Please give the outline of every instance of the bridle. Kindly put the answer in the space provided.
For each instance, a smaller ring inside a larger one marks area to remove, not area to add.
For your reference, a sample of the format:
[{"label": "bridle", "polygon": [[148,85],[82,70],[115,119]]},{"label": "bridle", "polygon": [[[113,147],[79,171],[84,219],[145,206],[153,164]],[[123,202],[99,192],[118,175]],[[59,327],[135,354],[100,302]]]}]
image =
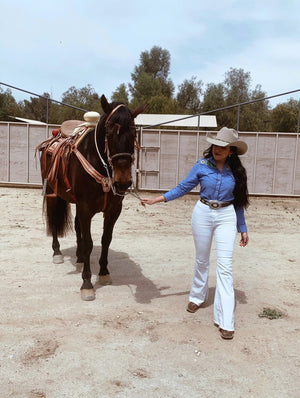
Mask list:
[{"label": "bridle", "polygon": [[[97,128],[95,128],[94,133],[94,139],[96,150],[102,164],[106,171],[107,177],[109,180],[109,184],[110,182],[111,189],[114,195],[123,196],[125,196],[125,192],[124,194],[119,194],[116,190],[113,184],[112,179],[109,172],[108,165],[105,161],[101,155],[98,145],[97,140],[97,136],[96,134]],[[113,172],[113,166],[112,161],[113,159],[117,159],[121,157],[130,157],[131,159],[131,163],[134,159],[134,154],[129,153],[125,152],[121,152],[111,156],[109,150],[107,135],[105,135],[105,151],[107,155],[108,162]],[[120,104],[111,111],[107,118],[105,122],[105,128],[107,127],[109,120],[116,111],[117,110],[121,107],[125,107],[125,105],[124,104]],[[119,134],[121,126],[121,125],[116,123],[114,124],[118,126],[117,134]]]}]

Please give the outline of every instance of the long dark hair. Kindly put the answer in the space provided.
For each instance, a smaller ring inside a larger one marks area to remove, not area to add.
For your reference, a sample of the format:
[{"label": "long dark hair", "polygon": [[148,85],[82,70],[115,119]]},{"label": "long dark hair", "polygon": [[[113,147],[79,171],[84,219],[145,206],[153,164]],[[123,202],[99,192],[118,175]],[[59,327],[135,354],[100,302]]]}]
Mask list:
[{"label": "long dark hair", "polygon": [[[228,164],[232,172],[235,179],[235,187],[233,192],[234,196],[234,205],[237,207],[242,207],[247,208],[249,205],[249,195],[247,185],[247,175],[246,170],[243,166],[237,154],[237,147],[231,147],[232,153],[228,159]],[[213,145],[212,145],[202,153],[205,158],[213,157],[212,148],[213,150]]]}]

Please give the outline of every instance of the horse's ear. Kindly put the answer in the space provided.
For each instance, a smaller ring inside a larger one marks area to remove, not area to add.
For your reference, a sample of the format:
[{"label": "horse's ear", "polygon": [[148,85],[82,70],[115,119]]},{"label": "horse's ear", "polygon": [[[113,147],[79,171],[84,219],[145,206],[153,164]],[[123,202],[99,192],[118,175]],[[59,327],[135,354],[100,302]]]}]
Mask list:
[{"label": "horse's ear", "polygon": [[104,94],[101,97],[101,105],[103,110],[107,115],[110,114],[111,110],[111,107],[106,98]]},{"label": "horse's ear", "polygon": [[145,104],[147,105],[143,105],[139,107],[133,111],[131,111],[132,117],[134,118],[145,111],[148,108],[149,104]]}]

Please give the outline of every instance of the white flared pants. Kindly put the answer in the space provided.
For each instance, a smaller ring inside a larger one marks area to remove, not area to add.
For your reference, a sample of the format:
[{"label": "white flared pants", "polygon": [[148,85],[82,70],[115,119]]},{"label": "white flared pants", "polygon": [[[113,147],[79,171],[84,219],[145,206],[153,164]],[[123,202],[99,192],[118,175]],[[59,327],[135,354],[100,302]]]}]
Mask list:
[{"label": "white flared pants", "polygon": [[232,261],[236,232],[236,214],[233,205],[217,209],[213,209],[199,201],[195,205],[192,217],[192,228],[196,255],[195,262],[194,275],[189,298],[189,301],[199,305],[208,299],[208,289],[209,261],[213,235],[215,239],[217,253],[216,284],[214,303],[214,323],[223,329],[230,331],[234,331],[234,311],[235,303],[232,272]]}]

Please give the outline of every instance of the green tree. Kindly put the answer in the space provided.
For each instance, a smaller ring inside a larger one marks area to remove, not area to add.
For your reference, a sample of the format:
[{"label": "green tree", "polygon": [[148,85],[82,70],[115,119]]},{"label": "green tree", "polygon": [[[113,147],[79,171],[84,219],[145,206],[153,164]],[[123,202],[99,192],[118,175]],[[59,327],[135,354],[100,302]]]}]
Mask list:
[{"label": "green tree", "polygon": [[30,97],[30,100],[24,100],[23,114],[25,118],[31,119],[43,122],[48,122],[48,113],[51,106],[50,95],[49,93],[43,93],[43,95],[39,97]]},{"label": "green tree", "polygon": [[197,81],[195,76],[192,76],[189,80],[185,78],[184,82],[180,85],[178,87],[179,90],[176,97],[177,102],[180,112],[188,114],[194,114],[199,112],[201,103],[200,101],[200,97],[202,90],[202,80]]},{"label": "green tree", "polygon": [[10,121],[14,120],[10,117],[16,116],[21,117],[22,115],[22,103],[17,103],[15,99],[12,94],[11,90],[9,89],[8,88],[5,92],[0,86],[0,120],[5,121]]},{"label": "green tree", "polygon": [[224,91],[226,99],[226,105],[232,105],[235,103],[239,103],[248,101],[250,99],[249,95],[249,91],[251,80],[250,73],[246,72],[242,69],[230,68],[230,70],[225,73],[224,87]]},{"label": "green tree", "polygon": [[126,88],[126,86],[124,83],[117,87],[117,88],[113,93],[111,97],[111,101],[114,102],[121,102],[125,104],[127,107],[129,104],[129,94]]},{"label": "green tree", "polygon": [[[225,100],[224,85],[221,83],[217,84],[213,83],[208,83],[204,92],[203,96],[203,100],[201,106],[201,112],[207,112],[211,111],[225,107]],[[222,127],[227,125],[227,120],[226,111],[218,111],[213,113],[217,118],[218,126]]]},{"label": "green tree", "polygon": [[[266,99],[262,101],[258,101],[241,107],[240,124],[240,130],[249,131],[270,131],[270,116],[269,103]],[[257,100],[262,99],[266,97],[266,93],[262,90],[260,85],[257,85],[254,90],[250,94],[250,100]]]},{"label": "green tree", "polygon": [[201,105],[201,109],[204,113],[205,112],[212,110],[221,108],[225,106],[225,102],[224,85],[221,83],[217,84],[213,83],[210,83],[206,85],[206,89],[203,95],[203,100]]},{"label": "green tree", "polygon": [[142,103],[151,100],[154,96],[163,95],[162,90],[162,88],[160,82],[151,75],[146,73],[147,72],[141,72],[138,77],[135,84],[134,91],[134,96],[132,102],[133,103]]},{"label": "green tree", "polygon": [[99,95],[94,90],[91,85],[86,85],[88,86],[78,89],[73,86],[63,93],[62,97],[62,101],[64,104],[68,104],[83,110],[80,110],[62,105],[57,109],[57,113],[56,115],[57,119],[56,123],[60,123],[66,120],[73,120],[71,119],[83,120],[83,116],[86,111],[96,111],[100,113],[102,112]]},{"label": "green tree", "polygon": [[131,94],[132,98],[131,104],[134,105],[151,101],[153,104],[153,97],[159,97],[164,96],[166,100],[172,98],[174,91],[174,86],[172,81],[168,78],[170,69],[170,53],[166,50],[154,45],[150,52],[146,51],[142,52],[140,56],[140,64],[134,68],[134,71],[131,75],[132,81],[129,85],[129,90]]},{"label": "green tree", "polygon": [[178,113],[177,103],[174,99],[165,97],[164,95],[156,95],[151,98],[148,102],[149,107],[148,105],[149,110],[148,113],[163,114],[173,114]]},{"label": "green tree", "polygon": [[[249,89],[251,80],[249,71],[245,73],[243,69],[230,68],[230,70],[225,73],[224,86],[225,106],[229,106],[234,105],[240,103],[249,101],[250,98],[249,93]],[[223,123],[228,127],[237,127],[238,107],[234,107],[226,110],[223,115]],[[244,129],[243,122],[244,118],[243,117],[242,112],[240,112],[240,124],[239,129]]]},{"label": "green tree", "polygon": [[297,125],[299,113],[299,109],[300,103],[292,98],[287,101],[287,102],[279,104],[270,112],[271,126],[273,131],[280,132],[297,132]]},{"label": "green tree", "polygon": [[[255,131],[264,129],[269,118],[269,108],[268,101],[261,101],[250,104],[239,106],[233,106],[241,103],[245,103],[256,99],[263,98],[267,95],[261,90],[261,86],[258,84],[252,92],[250,88],[251,80],[250,73],[240,69],[230,68],[229,71],[225,73],[225,78],[222,86],[218,85],[219,86],[214,85],[208,86],[208,95],[205,93],[204,97],[205,107],[212,103],[213,98],[216,98],[218,91],[220,95],[220,100],[218,105],[228,106],[231,107],[223,111],[218,112],[217,116],[218,124],[220,127],[224,126],[237,128],[238,127],[240,131]],[[238,117],[239,115],[239,125],[237,127]]]}]

